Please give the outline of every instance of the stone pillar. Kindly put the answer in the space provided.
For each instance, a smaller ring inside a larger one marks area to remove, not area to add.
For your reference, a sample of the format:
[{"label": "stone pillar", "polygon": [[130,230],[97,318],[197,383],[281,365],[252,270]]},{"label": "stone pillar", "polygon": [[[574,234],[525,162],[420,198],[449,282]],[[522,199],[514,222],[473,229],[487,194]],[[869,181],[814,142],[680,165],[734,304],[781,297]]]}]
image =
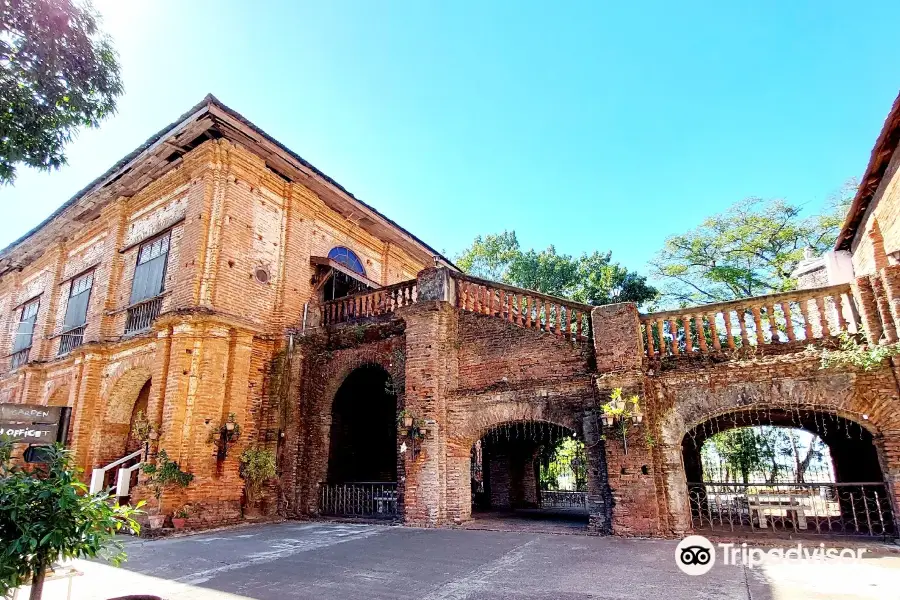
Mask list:
[{"label": "stone pillar", "polygon": [[[446,269],[423,270],[418,277],[418,297],[416,303],[399,309],[396,314],[406,321],[406,361],[405,408],[416,417],[425,421],[428,434],[417,454],[409,450],[405,454],[405,479],[402,483],[404,494],[404,518],[406,523],[421,526],[437,526],[448,522],[447,461],[447,396],[450,390],[455,388],[458,368],[456,342],[458,326],[457,312],[448,301],[452,293],[452,282]],[[469,486],[467,482],[456,481],[457,485]]]},{"label": "stone pillar", "polygon": [[637,370],[642,368],[644,360],[644,353],[638,312],[635,303],[620,303],[596,307],[591,312],[591,317],[597,369],[598,373]]},{"label": "stone pillar", "polygon": [[854,297],[866,334],[867,339],[870,343],[875,344],[880,340],[883,332],[877,305],[870,279],[867,275],[856,278],[855,283],[852,287]]}]

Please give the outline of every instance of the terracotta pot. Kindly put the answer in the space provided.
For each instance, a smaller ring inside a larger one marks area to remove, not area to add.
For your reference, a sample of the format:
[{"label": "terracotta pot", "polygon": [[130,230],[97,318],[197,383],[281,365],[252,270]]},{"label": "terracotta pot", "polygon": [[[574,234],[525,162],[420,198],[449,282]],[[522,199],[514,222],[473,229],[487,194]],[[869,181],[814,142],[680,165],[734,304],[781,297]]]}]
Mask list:
[{"label": "terracotta pot", "polygon": [[173,525],[175,529],[182,529],[185,527],[186,523],[186,518],[183,518],[173,517],[172,520]]},{"label": "terracotta pot", "polygon": [[404,427],[408,428],[412,426],[413,422],[413,417],[411,416],[404,416],[402,420],[403,424]]},{"label": "terracotta pot", "polygon": [[152,515],[148,517],[148,521],[151,529],[161,529],[165,523],[166,517],[165,515]]}]

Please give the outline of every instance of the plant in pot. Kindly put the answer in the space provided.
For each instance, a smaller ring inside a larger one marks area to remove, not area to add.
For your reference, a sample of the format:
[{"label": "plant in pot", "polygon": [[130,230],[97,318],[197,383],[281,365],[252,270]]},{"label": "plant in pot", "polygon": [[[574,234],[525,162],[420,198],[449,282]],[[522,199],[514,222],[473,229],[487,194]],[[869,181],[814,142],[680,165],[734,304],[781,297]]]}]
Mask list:
[{"label": "plant in pot", "polygon": [[246,510],[245,517],[254,517],[258,515],[256,504],[260,498],[265,484],[276,476],[276,460],[275,453],[271,450],[258,447],[247,447],[240,456],[239,474],[245,481]]},{"label": "plant in pot", "polygon": [[173,514],[172,521],[173,526],[177,530],[183,529],[185,527],[187,518],[189,518],[190,514],[189,505],[184,505]]},{"label": "plant in pot", "polygon": [[402,409],[402,410],[398,412],[397,419],[398,428],[407,430],[411,428],[414,422],[414,418],[413,414],[406,409]]},{"label": "plant in pot", "polygon": [[163,449],[157,454],[156,462],[143,465],[142,470],[148,477],[146,483],[152,490],[157,502],[156,513],[149,517],[150,529],[158,529],[163,526],[166,517],[162,509],[161,499],[163,491],[167,488],[175,486],[182,488],[187,487],[193,479],[193,474],[181,470],[177,462],[169,459],[167,452]]}]

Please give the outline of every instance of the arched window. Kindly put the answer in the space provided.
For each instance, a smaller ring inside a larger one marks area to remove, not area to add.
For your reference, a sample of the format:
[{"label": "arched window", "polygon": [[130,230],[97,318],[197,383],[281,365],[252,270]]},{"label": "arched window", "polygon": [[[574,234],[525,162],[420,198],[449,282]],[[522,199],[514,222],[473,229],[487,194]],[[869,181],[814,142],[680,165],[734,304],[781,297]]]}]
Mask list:
[{"label": "arched window", "polygon": [[338,246],[329,251],[328,258],[347,267],[357,273],[361,275],[365,276],[365,270],[361,261],[357,255],[351,250],[345,247]]}]

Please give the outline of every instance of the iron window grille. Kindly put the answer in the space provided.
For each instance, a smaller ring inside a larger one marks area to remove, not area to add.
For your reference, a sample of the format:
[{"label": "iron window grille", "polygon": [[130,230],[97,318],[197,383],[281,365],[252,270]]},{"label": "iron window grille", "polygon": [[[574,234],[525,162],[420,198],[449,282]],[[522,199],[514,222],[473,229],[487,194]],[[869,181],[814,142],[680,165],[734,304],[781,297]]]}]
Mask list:
[{"label": "iron window grille", "polygon": [[38,314],[40,304],[40,300],[37,298],[28,302],[22,307],[12,350],[11,364],[11,368],[14,369],[28,362],[30,349],[32,345],[34,330]]}]

